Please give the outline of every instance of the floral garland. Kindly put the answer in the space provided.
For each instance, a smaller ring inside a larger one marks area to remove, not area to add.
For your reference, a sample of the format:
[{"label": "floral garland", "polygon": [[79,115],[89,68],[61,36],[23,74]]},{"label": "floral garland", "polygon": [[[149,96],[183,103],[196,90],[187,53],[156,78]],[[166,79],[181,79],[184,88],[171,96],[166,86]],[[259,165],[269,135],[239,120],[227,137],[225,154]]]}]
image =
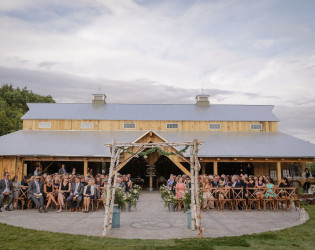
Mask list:
[{"label": "floral garland", "polygon": [[168,157],[166,156],[182,154],[186,152],[189,147],[189,145],[186,145],[184,149],[180,150],[177,152],[176,153],[172,152],[167,152],[163,150],[159,147],[154,147],[146,151],[141,152],[137,154],[129,150],[128,149],[127,147],[123,148],[123,150],[122,151],[132,155],[137,155],[137,157],[140,156],[144,156],[144,158],[148,157],[146,156],[154,152],[160,153],[159,154]]}]

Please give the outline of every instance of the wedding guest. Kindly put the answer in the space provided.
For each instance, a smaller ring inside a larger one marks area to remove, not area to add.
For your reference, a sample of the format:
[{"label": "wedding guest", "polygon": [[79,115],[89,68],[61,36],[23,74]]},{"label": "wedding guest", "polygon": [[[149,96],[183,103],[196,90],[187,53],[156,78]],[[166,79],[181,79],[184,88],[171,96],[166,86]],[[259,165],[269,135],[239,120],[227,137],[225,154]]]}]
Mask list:
[{"label": "wedding guest", "polygon": [[35,176],[34,181],[32,181],[29,185],[29,193],[28,198],[33,200],[33,201],[38,208],[38,209],[41,214],[44,210],[44,206],[43,189],[43,183],[40,179],[40,176]]},{"label": "wedding guest", "polygon": [[[254,187],[259,188],[265,188],[266,186],[264,182],[263,176],[259,176],[257,181],[256,182],[256,186]],[[257,193],[257,198],[261,200],[263,200],[265,196],[263,190],[262,190],[258,192]]]},{"label": "wedding guest", "polygon": [[8,197],[9,199],[7,207],[4,209],[7,211],[11,211],[10,206],[12,204],[14,196],[13,195],[14,190],[13,187],[13,183],[10,179],[10,174],[7,172],[5,172],[4,175],[4,180],[3,178],[0,182],[0,212],[2,212],[1,207],[2,209],[4,197],[5,198]]},{"label": "wedding guest", "polygon": [[60,209],[56,212],[62,212],[62,210],[65,206],[65,201],[69,195],[70,194],[71,184],[70,182],[69,184],[69,179],[68,177],[64,177],[62,182],[60,183],[58,195],[58,202],[60,206]]},{"label": "wedding guest", "polygon": [[36,167],[34,172],[34,176],[35,176],[39,175],[40,171],[39,173],[39,167]]},{"label": "wedding guest", "polygon": [[93,182],[91,179],[88,183],[88,185],[84,187],[83,195],[84,199],[83,205],[84,207],[83,211],[84,213],[88,213],[89,211],[90,203],[91,199],[94,199],[94,196],[95,186],[91,184],[93,184]]},{"label": "wedding guest", "polygon": [[266,180],[266,189],[267,187],[266,191],[265,196],[268,200],[269,197],[274,197],[275,195],[273,190],[274,186],[274,184],[272,184],[272,181],[270,177],[267,177]]},{"label": "wedding guest", "polygon": [[[13,196],[14,198],[18,198],[19,196],[19,189],[21,185],[21,183],[22,182],[18,181],[18,177],[19,176],[15,175],[12,180],[13,184]],[[15,207],[13,208],[17,208],[17,203],[15,203]]]},{"label": "wedding guest", "polygon": [[48,200],[45,208],[45,212],[49,211],[48,210],[48,208],[52,201],[58,208],[59,204],[56,202],[55,197],[55,186],[51,183],[52,178],[51,176],[47,176],[44,186],[44,190],[43,190],[45,195]]},{"label": "wedding guest", "polygon": [[172,173],[170,176],[170,177],[167,182],[167,187],[169,190],[174,181],[174,177]]},{"label": "wedding guest", "polygon": [[77,175],[76,170],[76,168],[73,168],[71,172],[71,173],[73,176]]},{"label": "wedding guest", "polygon": [[[77,213],[79,210],[79,206],[82,201],[82,197],[84,189],[84,185],[81,182],[79,177],[75,177],[75,184],[74,182],[71,186],[70,195],[67,199],[67,202],[70,208],[71,213],[72,212],[76,211]],[[73,205],[73,202],[76,202],[76,206],[74,209]]]},{"label": "wedding guest", "polygon": [[65,168],[65,164],[62,164],[60,169],[58,170],[58,174],[63,175],[67,173]]},{"label": "wedding guest", "polygon": [[309,168],[305,168],[305,170],[302,175],[303,176],[305,176],[306,180],[303,186],[304,193],[308,193],[308,191],[310,187],[310,183],[308,179],[309,178],[313,177],[312,176],[311,172],[307,169]]}]

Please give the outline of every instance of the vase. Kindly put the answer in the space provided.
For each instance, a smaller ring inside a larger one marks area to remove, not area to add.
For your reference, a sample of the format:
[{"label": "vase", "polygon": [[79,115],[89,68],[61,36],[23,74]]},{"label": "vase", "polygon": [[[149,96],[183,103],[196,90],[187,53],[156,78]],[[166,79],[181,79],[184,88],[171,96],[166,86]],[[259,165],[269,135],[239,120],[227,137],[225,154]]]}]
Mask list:
[{"label": "vase", "polygon": [[128,212],[131,212],[131,203],[127,203],[127,208]]},{"label": "vase", "polygon": [[169,203],[169,206],[170,212],[175,212],[175,205],[171,203]]}]

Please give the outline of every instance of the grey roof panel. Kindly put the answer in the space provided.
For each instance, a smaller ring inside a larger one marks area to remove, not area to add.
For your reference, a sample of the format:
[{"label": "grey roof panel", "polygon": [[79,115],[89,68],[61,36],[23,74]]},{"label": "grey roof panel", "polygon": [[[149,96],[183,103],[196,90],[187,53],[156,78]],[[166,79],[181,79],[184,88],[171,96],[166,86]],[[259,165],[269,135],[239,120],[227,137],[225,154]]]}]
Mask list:
[{"label": "grey roof panel", "polygon": [[32,103],[28,105],[30,109],[21,119],[52,119],[93,120],[142,120],[187,121],[278,121],[278,118],[271,112],[274,106],[270,105],[217,105],[213,104],[209,107],[200,107],[196,105],[188,104],[106,104],[103,106],[94,106],[91,104],[67,104],[45,103]]},{"label": "grey roof panel", "polygon": [[[196,138],[204,143],[200,146],[199,157],[298,157],[315,157],[315,144],[310,143],[282,133],[251,132],[180,132],[156,131],[157,134],[169,142],[178,142],[191,141]],[[110,153],[109,148],[104,146],[105,143],[111,143],[113,138],[117,141],[126,143],[135,141],[148,132],[146,131],[19,131],[0,137],[0,155],[16,155],[25,156],[29,155],[46,156],[100,156],[109,157]]]}]

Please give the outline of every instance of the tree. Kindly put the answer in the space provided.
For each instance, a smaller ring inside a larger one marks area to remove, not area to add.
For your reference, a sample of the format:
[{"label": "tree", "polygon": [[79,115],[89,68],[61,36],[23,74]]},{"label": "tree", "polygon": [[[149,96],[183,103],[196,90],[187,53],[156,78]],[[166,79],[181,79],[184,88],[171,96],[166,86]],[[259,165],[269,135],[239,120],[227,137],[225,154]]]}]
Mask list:
[{"label": "tree", "polygon": [[56,103],[50,95],[46,96],[42,96],[38,94],[36,94],[29,90],[25,86],[22,90],[19,87],[15,88],[10,84],[4,84],[0,89],[0,136],[22,129],[23,125],[21,118],[28,110],[27,103]]}]

